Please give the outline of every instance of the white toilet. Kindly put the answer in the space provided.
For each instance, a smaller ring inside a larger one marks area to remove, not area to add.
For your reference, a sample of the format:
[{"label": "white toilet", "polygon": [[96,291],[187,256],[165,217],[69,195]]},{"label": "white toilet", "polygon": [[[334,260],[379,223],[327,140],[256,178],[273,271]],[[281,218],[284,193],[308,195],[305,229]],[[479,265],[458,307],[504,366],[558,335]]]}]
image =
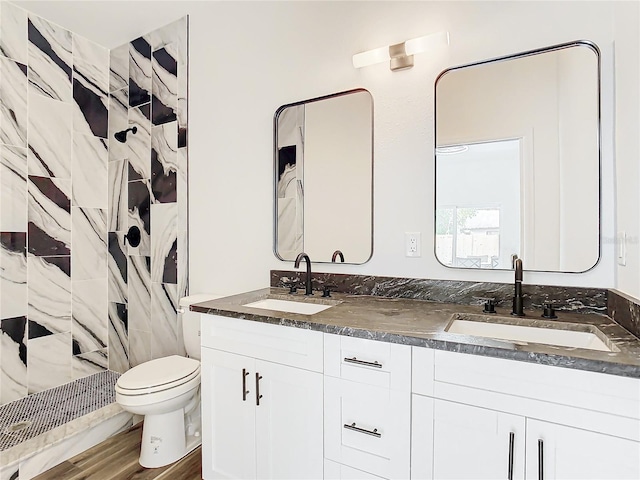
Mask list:
[{"label": "white toilet", "polygon": [[155,359],[134,367],[119,377],[115,387],[116,401],[125,411],[144,416],[142,440],[139,462],[141,466],[148,468],[160,467],[177,461],[201,444],[200,383],[200,314],[188,311],[189,305],[220,297],[213,295],[195,295],[180,299],[178,313],[181,318],[184,345],[188,358],[176,355]]}]

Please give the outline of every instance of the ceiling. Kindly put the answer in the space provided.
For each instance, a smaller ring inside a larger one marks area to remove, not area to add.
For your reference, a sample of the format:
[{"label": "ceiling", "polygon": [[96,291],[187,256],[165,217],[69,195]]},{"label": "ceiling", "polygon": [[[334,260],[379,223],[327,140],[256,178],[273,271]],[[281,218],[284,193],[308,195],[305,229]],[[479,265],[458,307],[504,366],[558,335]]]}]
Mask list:
[{"label": "ceiling", "polygon": [[85,0],[79,1],[36,0],[11,1],[17,5],[69,30],[108,48],[113,48],[128,42],[159,27],[169,23],[189,13],[190,1],[153,1]]}]

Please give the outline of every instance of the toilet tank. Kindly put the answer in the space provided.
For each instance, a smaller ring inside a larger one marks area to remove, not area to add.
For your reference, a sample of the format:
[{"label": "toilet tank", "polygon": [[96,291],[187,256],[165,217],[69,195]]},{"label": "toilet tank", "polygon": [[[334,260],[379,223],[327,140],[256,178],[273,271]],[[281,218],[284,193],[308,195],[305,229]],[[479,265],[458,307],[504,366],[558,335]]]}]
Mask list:
[{"label": "toilet tank", "polygon": [[198,294],[181,298],[179,302],[179,314],[182,326],[182,335],[185,349],[188,357],[200,360],[201,337],[200,339],[200,313],[189,311],[189,306],[193,304],[215,299],[223,297],[222,295],[210,294]]}]

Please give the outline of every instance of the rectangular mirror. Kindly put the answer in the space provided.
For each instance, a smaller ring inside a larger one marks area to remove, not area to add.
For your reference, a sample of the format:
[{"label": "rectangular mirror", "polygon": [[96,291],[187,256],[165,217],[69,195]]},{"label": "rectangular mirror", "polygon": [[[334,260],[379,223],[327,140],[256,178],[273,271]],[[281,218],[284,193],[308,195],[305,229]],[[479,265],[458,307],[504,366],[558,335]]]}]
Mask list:
[{"label": "rectangular mirror", "polygon": [[600,61],[598,48],[590,42],[579,41],[448,69],[441,73],[435,84],[436,183],[435,188],[435,251],[437,259],[445,266],[458,268],[511,269],[514,256],[521,258],[526,270],[557,272],[584,272],[596,266],[600,255]]},{"label": "rectangular mirror", "polygon": [[274,253],[281,260],[294,261],[297,255],[304,251],[313,262],[329,262],[343,259],[345,263],[360,264],[367,262],[372,255],[373,213],[373,102],[369,91],[359,89],[282,106],[277,111],[274,118],[275,144],[274,164],[275,170],[275,206]]}]

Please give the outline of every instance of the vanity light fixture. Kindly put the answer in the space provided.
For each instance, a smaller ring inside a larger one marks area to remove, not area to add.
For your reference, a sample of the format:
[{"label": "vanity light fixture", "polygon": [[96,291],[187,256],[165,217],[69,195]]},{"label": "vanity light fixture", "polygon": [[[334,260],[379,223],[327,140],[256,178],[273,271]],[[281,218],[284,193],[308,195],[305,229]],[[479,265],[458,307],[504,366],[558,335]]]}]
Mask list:
[{"label": "vanity light fixture", "polygon": [[355,68],[359,68],[390,60],[390,69],[393,71],[411,68],[414,64],[414,54],[425,52],[439,46],[444,46],[449,44],[449,32],[440,32],[408,40],[404,42],[367,51],[353,55],[352,61]]}]

